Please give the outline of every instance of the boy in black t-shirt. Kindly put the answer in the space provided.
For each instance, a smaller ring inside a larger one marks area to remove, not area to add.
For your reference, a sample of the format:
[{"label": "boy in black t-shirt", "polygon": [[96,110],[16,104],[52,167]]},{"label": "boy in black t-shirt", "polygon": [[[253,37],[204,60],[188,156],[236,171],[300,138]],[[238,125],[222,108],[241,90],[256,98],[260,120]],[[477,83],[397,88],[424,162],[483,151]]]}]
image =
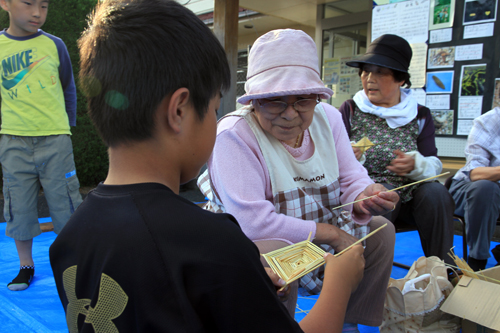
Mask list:
[{"label": "boy in black t-shirt", "polygon": [[323,291],[315,306],[299,325],[289,315],[277,296],[275,285],[280,285],[276,275],[266,271],[260,262],[258,249],[243,233],[232,215],[211,213],[178,196],[179,186],[196,176],[211,154],[216,134],[216,112],[221,99],[220,89],[226,89],[230,83],[229,69],[224,50],[209,29],[191,12],[172,0],[106,0],[99,4],[88,28],[79,42],[81,59],[80,80],[88,98],[89,114],[109,150],[109,170],[106,180],[88,195],[50,248],[50,257],[56,283],[70,331],[123,332],[302,332],[340,332],[349,296],[361,279],[364,265],[363,248],[359,245],[337,258],[328,254]]}]

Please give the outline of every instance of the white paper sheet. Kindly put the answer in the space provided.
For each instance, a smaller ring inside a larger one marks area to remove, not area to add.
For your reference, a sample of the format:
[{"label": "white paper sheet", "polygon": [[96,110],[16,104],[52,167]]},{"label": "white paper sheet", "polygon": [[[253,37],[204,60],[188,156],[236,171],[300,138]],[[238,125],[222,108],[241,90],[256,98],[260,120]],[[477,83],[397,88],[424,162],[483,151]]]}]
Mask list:
[{"label": "white paper sheet", "polygon": [[452,33],[453,29],[451,28],[448,28],[444,29],[434,30],[430,31],[430,38],[429,42],[431,43],[435,43],[448,42],[452,40]]},{"label": "white paper sheet", "polygon": [[380,36],[389,32],[395,33],[398,29],[399,24],[398,20],[394,19],[397,12],[398,4],[388,4],[374,7],[372,11],[372,41]]},{"label": "white paper sheet", "polygon": [[471,45],[466,45],[456,46],[455,51],[455,61],[474,60],[483,58],[483,44],[469,44]]},{"label": "white paper sheet", "polygon": [[459,96],[458,117],[460,119],[473,119],[481,115],[483,96]]},{"label": "white paper sheet", "polygon": [[402,2],[384,5],[375,7],[372,12],[372,41],[384,34],[396,34],[406,39],[410,44],[415,43],[425,43],[428,39],[428,32],[429,12],[430,0],[410,0]]},{"label": "white paper sheet", "polygon": [[411,62],[409,67],[409,71],[411,78],[412,87],[417,88],[421,88],[425,86],[426,73],[427,43],[417,43],[415,44],[411,44],[412,51],[413,53]]},{"label": "white paper sheet", "polygon": [[494,27],[494,23],[486,23],[482,24],[478,24],[470,25],[464,27],[464,34],[463,38],[466,39],[476,38],[487,37],[493,36]]},{"label": "white paper sheet", "polygon": [[411,96],[416,99],[418,104],[422,105],[426,105],[426,94],[425,90],[421,89],[411,89],[412,93],[412,95]]},{"label": "white paper sheet", "polygon": [[470,131],[472,128],[473,120],[464,120],[459,119],[457,122],[457,135],[469,135]]},{"label": "white paper sheet", "polygon": [[446,94],[447,95],[427,95],[426,99],[426,103],[425,105],[430,109],[449,109],[450,107],[450,95]]}]

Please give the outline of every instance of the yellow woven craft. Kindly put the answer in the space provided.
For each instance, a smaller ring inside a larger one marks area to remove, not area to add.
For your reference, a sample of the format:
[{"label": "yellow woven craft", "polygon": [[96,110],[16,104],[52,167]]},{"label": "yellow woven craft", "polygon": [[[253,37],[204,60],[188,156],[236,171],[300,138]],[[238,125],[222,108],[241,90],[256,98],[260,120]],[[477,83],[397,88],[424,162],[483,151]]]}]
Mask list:
[{"label": "yellow woven craft", "polygon": [[308,240],[303,241],[262,255],[265,259],[273,271],[277,274],[288,284],[298,279],[317,268],[321,266],[325,263],[324,258],[325,251],[316,245],[312,243]]},{"label": "yellow woven craft", "polygon": [[364,153],[373,146],[378,145],[371,142],[366,136],[362,138],[357,142],[351,146],[356,147],[360,149],[362,153]]},{"label": "yellow woven craft", "polygon": [[[324,257],[325,251],[310,241],[311,234],[310,232],[308,239],[304,241],[270,252],[266,254],[261,254],[269,265],[272,270],[285,281],[285,285],[281,289],[292,282],[302,277],[325,263]],[[335,256],[339,256],[354,246],[360,243],[386,226],[386,223],[349,246],[340,252],[335,254]]]}]

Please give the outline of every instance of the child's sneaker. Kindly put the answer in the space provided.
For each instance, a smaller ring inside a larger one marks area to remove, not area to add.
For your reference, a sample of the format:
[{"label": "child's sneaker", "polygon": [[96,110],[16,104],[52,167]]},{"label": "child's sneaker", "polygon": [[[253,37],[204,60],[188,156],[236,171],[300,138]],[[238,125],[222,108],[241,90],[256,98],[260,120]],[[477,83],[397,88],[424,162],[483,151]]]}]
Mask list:
[{"label": "child's sneaker", "polygon": [[14,291],[19,291],[24,290],[28,288],[33,278],[34,274],[34,266],[21,266],[20,271],[16,278],[6,286],[11,290]]}]

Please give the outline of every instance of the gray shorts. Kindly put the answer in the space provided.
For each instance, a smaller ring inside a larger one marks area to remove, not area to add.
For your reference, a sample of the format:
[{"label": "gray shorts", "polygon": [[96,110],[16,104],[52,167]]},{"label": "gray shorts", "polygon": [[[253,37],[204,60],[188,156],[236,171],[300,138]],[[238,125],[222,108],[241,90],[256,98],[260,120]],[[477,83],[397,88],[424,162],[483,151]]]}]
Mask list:
[{"label": "gray shorts", "polygon": [[76,173],[71,139],[69,135],[59,135],[35,137],[15,136],[3,134],[0,139],[0,163],[2,164],[4,204],[4,217],[6,221],[6,235],[17,240],[29,240],[41,233],[38,220],[38,194],[41,186],[43,189],[48,204],[55,232],[59,233],[66,223],[71,215],[82,201],[79,191],[79,183]]}]

